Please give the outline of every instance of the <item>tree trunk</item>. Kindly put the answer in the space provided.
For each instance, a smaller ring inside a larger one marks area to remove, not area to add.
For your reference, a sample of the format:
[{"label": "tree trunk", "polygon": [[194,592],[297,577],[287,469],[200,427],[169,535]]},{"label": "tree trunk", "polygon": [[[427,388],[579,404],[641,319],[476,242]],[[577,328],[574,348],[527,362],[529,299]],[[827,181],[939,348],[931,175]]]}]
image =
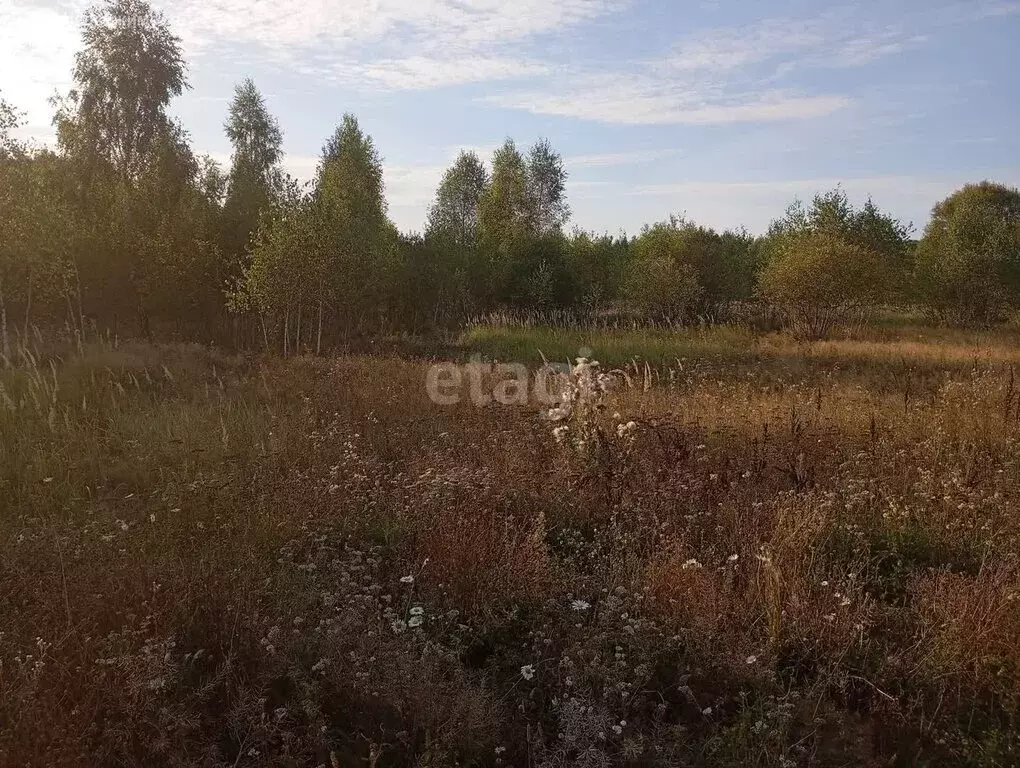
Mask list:
[{"label": "tree trunk", "polygon": [[288,356],[289,346],[290,318],[290,312],[288,308],[285,314],[285,319],[283,333],[283,355],[285,358]]},{"label": "tree trunk", "polygon": [[316,339],[316,355],[321,355],[322,328],[323,314],[323,304],[321,298],[318,305],[317,341]]},{"label": "tree trunk", "polygon": [[11,352],[8,331],[6,306],[3,288],[2,278],[0,278],[0,348],[6,361],[10,361]]}]

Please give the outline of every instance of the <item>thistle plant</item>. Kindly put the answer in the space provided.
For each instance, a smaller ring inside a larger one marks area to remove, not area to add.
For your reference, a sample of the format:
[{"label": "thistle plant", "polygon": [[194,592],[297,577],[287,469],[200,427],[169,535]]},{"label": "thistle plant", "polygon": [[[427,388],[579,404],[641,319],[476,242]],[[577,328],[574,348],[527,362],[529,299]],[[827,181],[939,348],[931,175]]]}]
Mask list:
[{"label": "thistle plant", "polygon": [[552,433],[558,443],[566,445],[583,458],[593,458],[612,435],[602,428],[600,416],[605,407],[605,397],[618,385],[618,377],[615,371],[606,372],[602,370],[599,361],[578,356],[574,365],[563,379],[563,385],[555,404],[544,413],[544,418],[556,423]]}]

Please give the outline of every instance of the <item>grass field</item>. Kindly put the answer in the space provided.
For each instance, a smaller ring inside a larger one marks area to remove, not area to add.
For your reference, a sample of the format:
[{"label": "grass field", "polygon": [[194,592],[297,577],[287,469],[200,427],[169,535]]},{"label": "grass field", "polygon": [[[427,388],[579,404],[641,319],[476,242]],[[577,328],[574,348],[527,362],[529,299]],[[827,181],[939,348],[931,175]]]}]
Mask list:
[{"label": "grass field", "polygon": [[535,406],[436,406],[425,393],[427,362],[380,356],[263,361],[187,346],[95,343],[82,346],[38,339],[0,372],[0,765],[289,766],[700,766],[1016,765],[1020,695],[1020,387],[1013,376],[1020,350],[1010,333],[965,334],[899,327],[812,345],[728,328],[651,334],[487,327],[469,330],[458,354],[531,362],[572,358],[585,346],[608,367],[628,367],[629,383],[605,398],[587,425],[594,442],[583,452],[557,441]]}]

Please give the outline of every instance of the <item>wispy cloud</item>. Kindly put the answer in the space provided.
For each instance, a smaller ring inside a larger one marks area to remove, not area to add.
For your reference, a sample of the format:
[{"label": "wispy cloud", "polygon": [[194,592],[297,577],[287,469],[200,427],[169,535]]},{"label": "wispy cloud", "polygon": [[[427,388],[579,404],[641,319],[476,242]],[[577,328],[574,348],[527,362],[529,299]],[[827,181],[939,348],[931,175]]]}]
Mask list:
[{"label": "wispy cloud", "polygon": [[579,169],[637,165],[655,162],[680,154],[680,150],[674,149],[651,149],[614,153],[579,155],[572,156],[565,158],[565,164],[568,169]]},{"label": "wispy cloud", "polygon": [[420,90],[467,83],[525,78],[549,73],[548,66],[520,49],[530,41],[625,8],[628,0],[519,0],[513,4],[483,0],[349,0],[313,3],[291,0],[252,3],[248,0],[181,0],[172,6],[172,17],[178,22],[189,49],[197,54],[213,53],[221,46],[256,46],[262,54],[303,72],[372,90]]},{"label": "wispy cloud", "polygon": [[823,68],[834,69],[860,67],[924,44],[928,38],[917,30],[914,20],[879,24],[849,6],[801,19],[787,18],[765,19],[746,26],[701,29],[684,35],[664,56],[622,63],[618,71],[575,71],[573,75],[561,73],[537,87],[487,95],[486,103],[538,113],[629,125],[681,124],[700,125],[820,118],[850,105],[852,96],[839,92],[821,93],[799,85],[799,75]]},{"label": "wispy cloud", "polygon": [[56,89],[63,91],[69,87],[75,52],[78,46],[79,35],[73,12],[66,9],[0,0],[0,96],[27,114],[28,124],[21,133],[42,140],[52,140],[52,128],[49,123],[51,110],[47,102]]},{"label": "wispy cloud", "polygon": [[626,125],[650,125],[673,124],[703,125],[748,122],[764,122],[825,116],[848,105],[851,99],[842,95],[807,95],[781,90],[731,92],[727,89],[696,85],[644,72],[639,74],[605,75],[585,75],[546,89],[494,94],[483,99],[488,104],[544,114]]}]

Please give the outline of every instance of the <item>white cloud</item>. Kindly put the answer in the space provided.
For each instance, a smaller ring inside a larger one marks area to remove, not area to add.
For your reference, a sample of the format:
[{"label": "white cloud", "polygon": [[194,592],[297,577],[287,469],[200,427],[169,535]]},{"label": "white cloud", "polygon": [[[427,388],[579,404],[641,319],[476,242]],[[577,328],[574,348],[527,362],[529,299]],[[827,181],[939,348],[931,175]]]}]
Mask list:
[{"label": "white cloud", "polygon": [[536,90],[490,95],[483,100],[487,103],[542,114],[562,116],[625,125],[689,124],[698,125],[802,119],[825,116],[848,105],[850,98],[840,95],[805,95],[782,90],[731,91],[727,88],[666,77],[648,71],[636,74],[582,76],[545,90]]},{"label": "white cloud", "polygon": [[513,3],[490,0],[346,0],[279,0],[273,3],[244,0],[178,0],[171,12],[189,50],[197,54],[215,53],[219,46],[256,45],[262,54],[303,73],[337,80],[371,90],[419,90],[466,83],[530,77],[549,73],[548,66],[516,50],[533,38],[558,32],[625,7],[626,0],[519,0]]},{"label": "white cloud", "polygon": [[615,153],[578,155],[564,158],[565,166],[569,169],[596,168],[614,166],[620,166],[644,164],[655,162],[679,154],[681,150],[673,149],[661,149],[657,150],[643,150]]},{"label": "white cloud", "polygon": [[52,111],[47,101],[56,89],[64,91],[69,87],[79,35],[73,18],[61,10],[5,0],[0,1],[0,95],[17,109],[26,113],[28,124],[19,133],[26,138],[30,136],[43,141],[53,141],[53,130],[49,119]]}]

